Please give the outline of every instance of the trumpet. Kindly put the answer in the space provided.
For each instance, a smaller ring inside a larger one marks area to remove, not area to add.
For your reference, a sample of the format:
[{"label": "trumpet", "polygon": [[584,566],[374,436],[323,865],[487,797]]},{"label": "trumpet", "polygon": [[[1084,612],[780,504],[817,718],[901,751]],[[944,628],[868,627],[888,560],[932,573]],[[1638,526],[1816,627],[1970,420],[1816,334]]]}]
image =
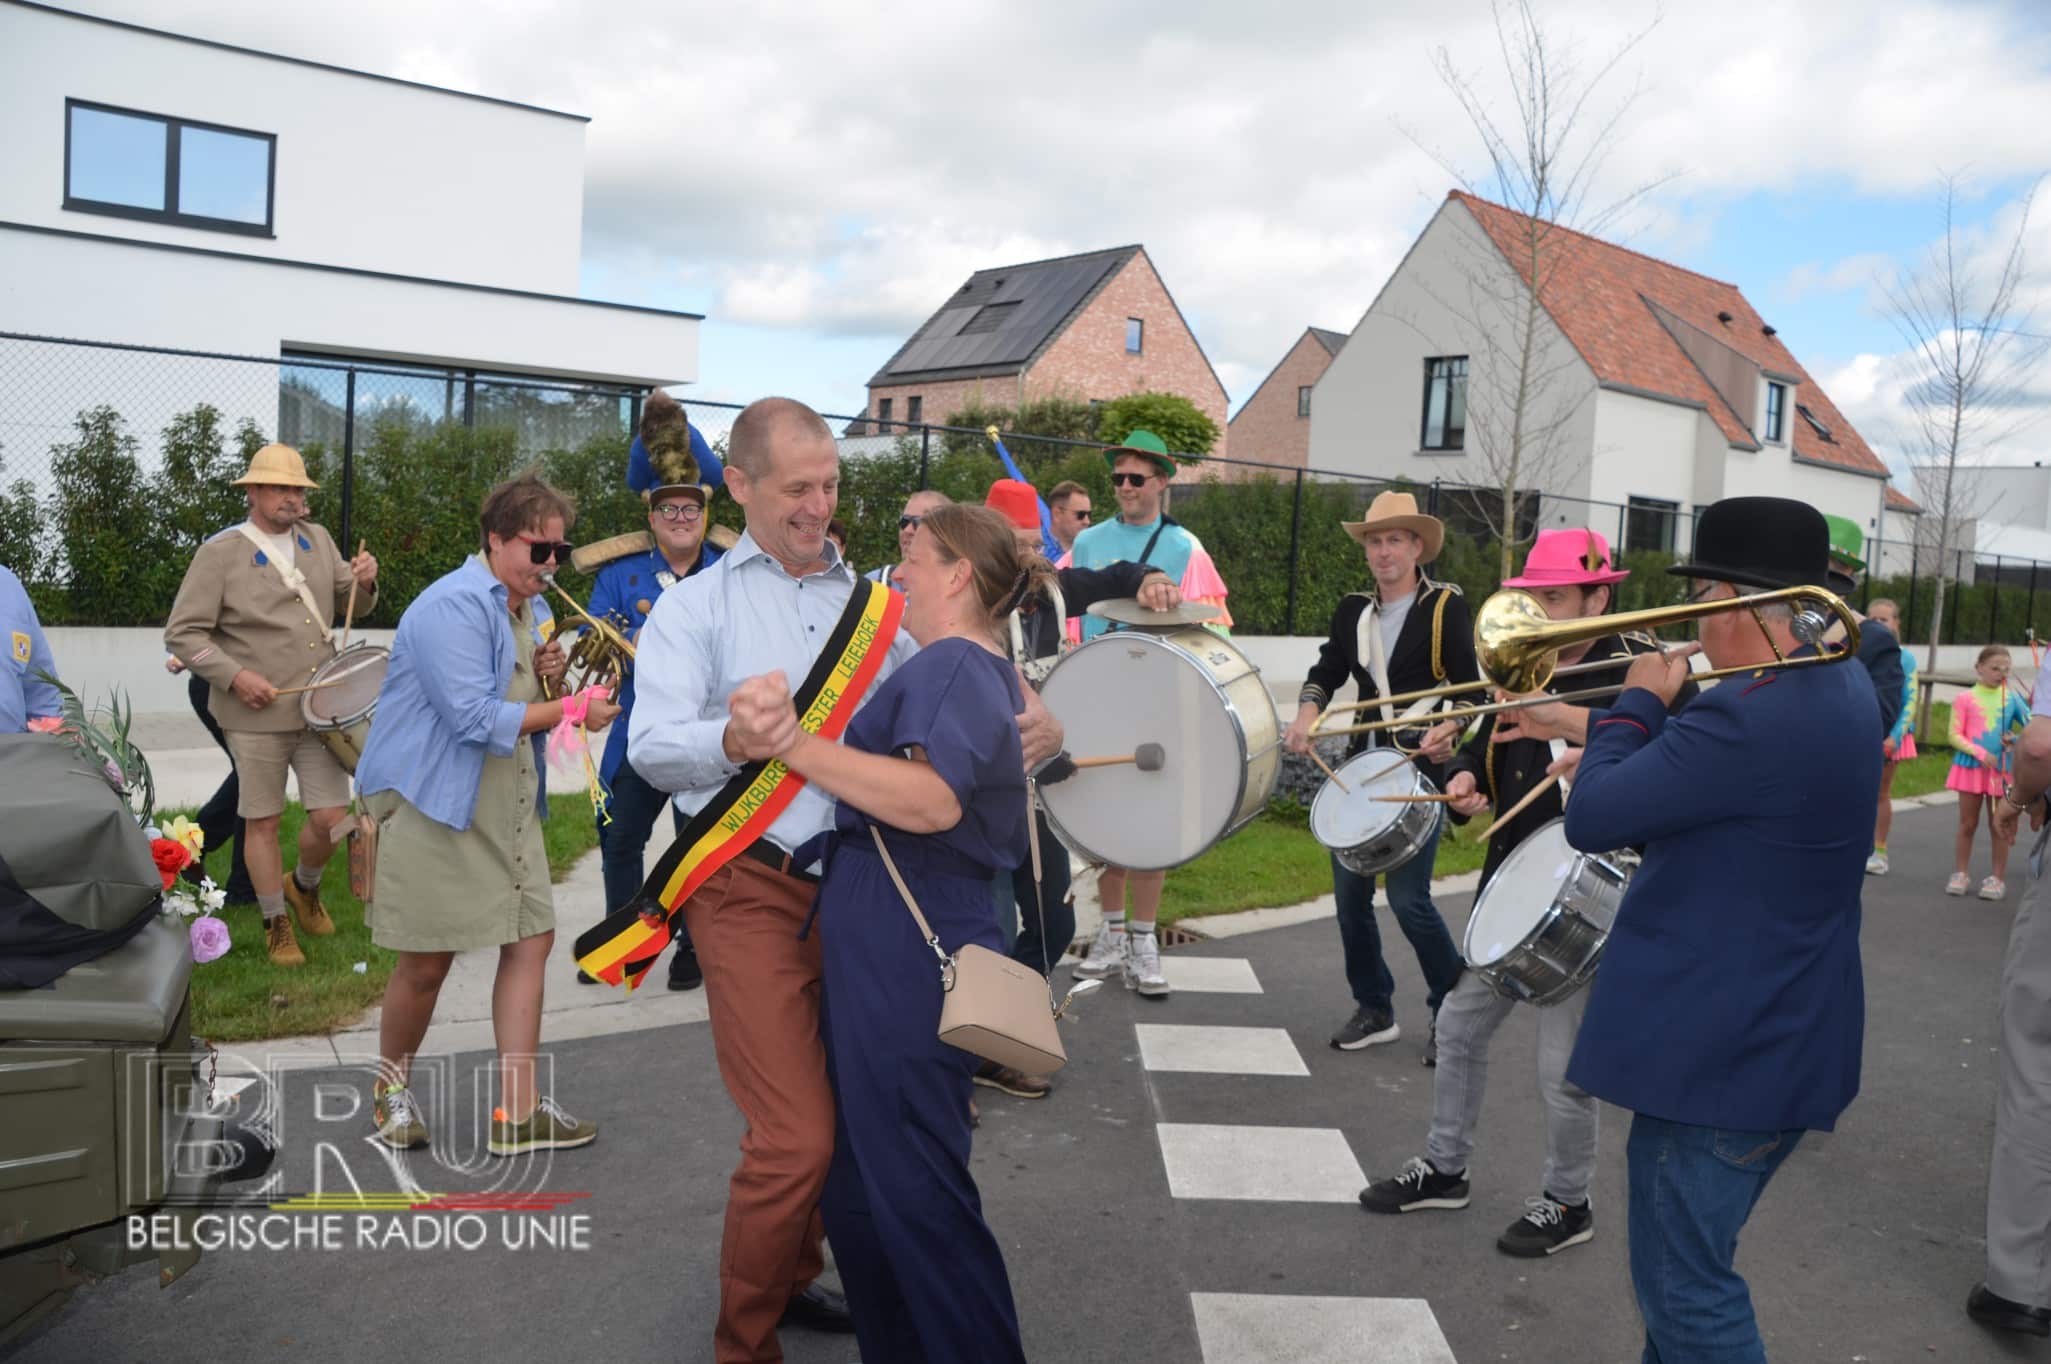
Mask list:
[{"label": "trumpet", "polygon": [[[1485,599],[1475,619],[1475,650],[1484,680],[1379,697],[1329,709],[1310,730],[1313,738],[1429,727],[1447,721],[1467,721],[1489,714],[1556,702],[1578,702],[1614,695],[1625,689],[1621,684],[1488,703],[1457,706],[1420,715],[1326,728],[1323,721],[1333,715],[1489,690],[1517,693],[1539,693],[1556,677],[1619,667],[1615,659],[1556,667],[1556,655],[1562,649],[1613,634],[1627,635],[1727,611],[1750,610],[1785,602],[1794,606],[1793,635],[1803,643],[1820,645],[1834,621],[1846,627],[1843,645],[1808,657],[1780,656],[1764,667],[1777,669],[1836,663],[1855,654],[1859,639],[1858,618],[1839,597],[1821,588],[1801,586],[1734,597],[1601,616],[1552,621],[1536,597],[1519,589],[1504,589]],[[1760,670],[1754,664],[1699,671],[1694,680],[1703,681]]]},{"label": "trumpet", "polygon": [[[617,688],[618,681],[630,668],[636,657],[635,646],[624,636],[624,621],[594,617],[555,581],[553,573],[544,573],[541,580],[557,593],[586,628],[570,651],[564,682],[566,691],[574,692],[590,685],[605,685]],[[578,682],[572,686],[569,680],[571,673],[577,674]]]}]

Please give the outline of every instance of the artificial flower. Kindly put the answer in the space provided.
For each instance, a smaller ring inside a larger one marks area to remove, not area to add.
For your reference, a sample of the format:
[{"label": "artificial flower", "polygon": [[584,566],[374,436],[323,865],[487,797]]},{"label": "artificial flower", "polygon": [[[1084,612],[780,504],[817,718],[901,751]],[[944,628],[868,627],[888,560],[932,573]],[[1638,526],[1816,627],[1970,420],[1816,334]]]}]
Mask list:
[{"label": "artificial flower", "polygon": [[202,829],[186,816],[181,815],[173,818],[163,830],[163,835],[183,845],[195,859],[201,857],[204,849],[204,835]]},{"label": "artificial flower", "polygon": [[162,879],[162,888],[167,891],[171,889],[178,876],[193,860],[192,854],[179,842],[166,838],[157,838],[150,843],[153,861]]},{"label": "artificial flower", "polygon": [[229,930],[223,921],[211,915],[204,915],[194,920],[189,929],[192,956],[196,963],[205,963],[218,958],[228,952],[232,944]]},{"label": "artificial flower", "polygon": [[216,913],[224,907],[226,899],[225,891],[217,886],[210,878],[203,876],[199,890],[199,900],[208,914]]}]

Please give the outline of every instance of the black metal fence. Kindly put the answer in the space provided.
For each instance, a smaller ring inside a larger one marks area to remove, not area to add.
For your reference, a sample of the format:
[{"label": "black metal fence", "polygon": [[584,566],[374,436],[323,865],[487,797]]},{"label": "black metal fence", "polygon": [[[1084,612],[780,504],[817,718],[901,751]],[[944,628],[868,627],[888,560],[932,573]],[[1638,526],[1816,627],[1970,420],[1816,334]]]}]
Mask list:
[{"label": "black metal fence", "polygon": [[[624,485],[626,454],[642,396],[632,390],[483,371],[300,354],[261,358],[0,333],[0,560],[24,578],[49,624],[135,625],[160,623],[192,552],[204,538],[243,517],[240,494],[229,485],[256,446],[275,439],[301,448],[322,488],[314,512],[346,547],[367,539],[386,567],[377,623],[390,623],[412,596],[475,544],[474,512],[483,490],[518,467],[538,460],[580,503],[580,540],[638,527],[645,513]],[[1390,480],[1264,462],[1239,449],[1228,459],[1197,460],[1172,491],[1173,515],[1203,538],[1229,585],[1235,628],[1251,633],[1323,633],[1340,597],[1361,583],[1360,554],[1338,523],[1357,517]],[[896,517],[908,493],[929,486],[977,502],[1003,470],[983,430],[828,415],[844,452],[841,515],[850,530],[849,556],[864,568],[896,558]],[[1672,583],[1658,571],[1693,544],[1694,513],[1660,504],[1603,502],[1534,491],[1519,495],[1515,518],[1520,539],[1542,526],[1589,526],[1607,535],[1635,571],[1624,605],[1673,600]],[[1947,554],[1946,642],[2019,641],[2030,629],[2051,636],[2051,564]],[[1450,533],[1434,573],[1481,596],[1500,578],[1499,491],[1442,481],[1405,484]],[[1100,512],[1115,506],[1100,443],[1011,433],[1006,446],[1042,491],[1068,479],[1085,486]],[[1911,574],[1881,575],[1861,595],[1892,595],[1903,608],[1909,639],[1924,639],[1939,566],[1925,549]],[[693,424],[721,451],[739,406],[683,399]],[[1876,544],[1868,554],[1878,571],[1902,549]],[[714,518],[738,526],[738,509],[715,501]]]}]

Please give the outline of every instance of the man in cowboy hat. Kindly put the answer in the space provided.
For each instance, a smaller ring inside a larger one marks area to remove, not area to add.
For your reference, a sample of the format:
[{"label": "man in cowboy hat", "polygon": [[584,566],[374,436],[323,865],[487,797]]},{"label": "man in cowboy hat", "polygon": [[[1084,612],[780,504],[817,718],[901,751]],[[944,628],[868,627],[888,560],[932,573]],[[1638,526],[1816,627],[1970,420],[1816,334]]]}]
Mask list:
[{"label": "man in cowboy hat", "polygon": [[[250,517],[204,542],[187,569],[165,627],[165,649],[211,686],[211,713],[225,733],[239,783],[237,812],[245,821],[244,855],[266,926],[268,955],[279,966],[304,964],[292,922],[310,936],[331,936],[335,927],[319,899],[318,886],[351,794],[348,775],[330,750],[306,727],[297,697],[279,698],[279,690],[303,685],[336,653],[331,628],[355,584],[359,613],[375,605],[378,562],[368,552],[346,560],[323,527],[308,520],[307,491],[316,488],[296,448],[273,443],[258,450],[237,485],[246,489]],[[288,879],[278,839],[288,768],[294,773],[306,816],[298,836],[298,864]]]},{"label": "man in cowboy hat", "polygon": [[[1359,1196],[1366,1210],[1382,1213],[1465,1208],[1470,1198],[1468,1170],[1482,1107],[1490,1044],[1514,1003],[1468,971],[1446,998],[1437,1016],[1438,1068],[1435,1075],[1433,1116],[1423,1155],[1413,1158],[1393,1177],[1372,1185]],[[1585,990],[1537,1012],[1540,1090],[1545,1109],[1546,1164],[1539,1195],[1526,1200],[1527,1210],[1496,1241],[1500,1251],[1521,1257],[1545,1257],[1593,1238],[1589,1190],[1597,1150],[1598,1103],[1564,1076],[1588,997]],[[1487,715],[1447,767],[1453,812],[1459,819],[1513,806],[1578,756],[1590,710],[1563,704]],[[1606,539],[1588,529],[1541,530],[1520,575],[1501,585],[1530,592],[1552,620],[1601,617],[1610,611],[1616,587],[1629,573],[1614,567]],[[1649,647],[1614,635],[1570,646],[1556,654],[1559,666],[1617,660],[1616,668],[1558,679],[1546,690],[1556,692],[1622,683],[1627,659]],[[1564,802],[1561,786],[1540,795],[1489,842],[1480,885],[1484,895],[1510,852],[1536,831],[1560,817]],[[1692,681],[1676,696],[1676,709],[1696,694]]]},{"label": "man in cowboy hat", "polygon": [[[655,600],[669,587],[717,561],[724,552],[707,539],[710,486],[698,453],[709,448],[673,399],[657,405],[653,391],[636,445],[644,451],[648,529],[653,546],[607,563],[596,576],[587,609],[593,617],[624,619],[629,639],[637,639]],[[627,756],[628,723],[611,725],[598,774],[611,796],[598,826],[607,915],[621,908],[643,888],[646,845],[668,797],[638,773]],[[674,917],[676,949],[669,966],[668,989],[679,991],[700,987],[703,977],[683,914]],[[630,669],[620,685],[621,720],[630,720],[636,684]],[[681,829],[682,813],[671,806],[672,827]],[[597,982],[580,968],[575,976],[580,984]]]},{"label": "man in cowboy hat", "polygon": [[[1457,587],[1432,582],[1420,566],[1434,560],[1443,546],[1444,526],[1436,518],[1419,513],[1412,494],[1386,491],[1375,497],[1364,520],[1341,524],[1362,547],[1373,580],[1371,592],[1348,594],[1335,610],[1328,637],[1300,693],[1299,708],[1283,739],[1290,752],[1309,753],[1313,723],[1350,677],[1364,700],[1479,679],[1470,612]],[[1356,1009],[1329,1041],[1338,1050],[1357,1050],[1397,1040],[1402,1033],[1393,1013],[1393,979],[1386,965],[1373,909],[1373,881],[1345,867],[1334,854],[1332,864],[1346,976]],[[1391,910],[1418,957],[1434,1022],[1441,1003],[1457,982],[1462,968],[1458,950],[1430,893],[1438,835],[1436,831],[1414,858],[1384,875]],[[1427,726],[1434,703],[1422,702],[1405,710],[1416,714],[1417,726],[1404,737],[1419,748],[1418,770],[1437,785],[1444,784],[1443,762],[1451,756],[1457,725]],[[1351,737],[1348,758],[1374,746],[1393,747],[1399,735],[1388,731]],[[1428,1038],[1423,1063],[1435,1064],[1435,1039]]]},{"label": "man in cowboy hat", "polygon": [[[1227,590],[1199,539],[1165,513],[1166,489],[1178,466],[1159,435],[1136,428],[1117,446],[1105,450],[1120,512],[1115,519],[1090,526],[1077,535],[1068,558],[1075,567],[1100,570],[1123,561],[1163,572],[1185,598],[1222,607]],[[1148,999],[1165,999],[1171,991],[1161,966],[1155,926],[1166,872],[1107,867],[1098,883],[1103,919],[1098,935],[1076,974],[1085,978],[1102,978],[1117,969],[1129,987]],[[1087,616],[1080,619],[1083,639],[1095,638],[1109,626],[1102,618]],[[1128,887],[1131,898],[1129,919],[1125,908]],[[1229,614],[1214,623],[1229,627]]]},{"label": "man in cowboy hat", "polygon": [[[1861,882],[1879,781],[1881,724],[1862,671],[1846,665],[1775,667],[1779,657],[1814,656],[1815,620],[1777,603],[1702,616],[1699,649],[1715,667],[1755,669],[1722,681],[1670,718],[1696,646],[1636,658],[1612,707],[1594,718],[1565,818],[1569,843],[1588,853],[1642,845],[1642,861],[1617,912],[1568,1071],[1569,1082],[1634,1114],[1628,1147],[1630,1261],[1651,1359],[1765,1360],[1747,1286],[1732,1265],[1740,1231],[1773,1175],[1807,1130],[1830,1130],[1858,1090],[1864,1013],[1859,936]],[[1691,561],[1669,570],[1688,579],[1690,602],[1729,600],[1749,589],[1820,585],[1828,570],[1828,526],[1815,508],[1786,498],[1742,497],[1715,503],[1700,518]]]}]

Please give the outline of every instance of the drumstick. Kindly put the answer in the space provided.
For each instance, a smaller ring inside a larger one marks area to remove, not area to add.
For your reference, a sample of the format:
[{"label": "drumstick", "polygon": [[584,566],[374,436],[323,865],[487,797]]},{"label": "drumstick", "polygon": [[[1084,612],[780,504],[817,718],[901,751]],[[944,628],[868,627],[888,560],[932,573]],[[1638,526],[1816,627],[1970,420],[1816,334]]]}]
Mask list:
[{"label": "drumstick", "polygon": [[1111,766],[1132,763],[1142,771],[1159,771],[1165,764],[1165,752],[1161,744],[1154,743],[1140,744],[1132,754],[1072,759],[1074,766],[1079,769]]},{"label": "drumstick", "polygon": [[[352,571],[352,579],[345,612],[345,622],[340,644],[337,651],[346,648],[353,621],[354,604],[357,593],[358,583]],[[367,546],[367,538],[359,541],[358,557],[365,553]]]},{"label": "drumstick", "polygon": [[339,685],[349,679],[338,677],[326,681],[289,688],[279,689],[275,692],[275,696],[288,696]]},{"label": "drumstick", "polygon": [[1324,774],[1344,793],[1350,793],[1350,789],[1344,781],[1338,777],[1336,773],[1317,752],[1313,743],[1307,750],[1307,755]]},{"label": "drumstick", "polygon": [[1427,795],[1400,795],[1375,797],[1370,800],[1379,803],[1448,803],[1458,798],[1447,794],[1440,793]]},{"label": "drumstick", "polygon": [[1542,794],[1561,780],[1558,775],[1549,776],[1509,808],[1478,836],[1478,841],[1486,841],[1527,808]]}]

